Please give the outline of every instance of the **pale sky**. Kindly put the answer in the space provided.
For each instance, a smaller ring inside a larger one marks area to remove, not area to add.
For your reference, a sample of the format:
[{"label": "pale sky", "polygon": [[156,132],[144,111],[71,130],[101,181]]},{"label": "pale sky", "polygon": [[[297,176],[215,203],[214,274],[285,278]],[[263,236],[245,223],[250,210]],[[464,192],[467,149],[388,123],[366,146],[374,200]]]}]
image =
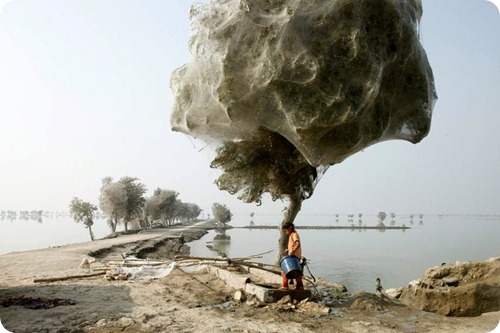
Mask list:
[{"label": "pale sky", "polygon": [[[0,0],[0,210],[66,210],[73,196],[97,204],[101,179],[108,176],[118,179],[124,176],[138,177],[149,189],[148,196],[157,187],[176,190],[183,201],[196,203],[208,213],[213,202],[225,203],[235,214],[260,213],[279,213],[286,204],[265,199],[264,205],[244,204],[228,193],[219,191],[213,183],[220,172],[209,168],[210,158],[202,143],[170,130],[169,117],[174,98],[168,84],[172,71],[188,61],[189,11],[192,1],[184,0],[64,0]],[[439,98],[435,106],[430,135],[417,145],[402,141],[385,142],[371,147],[330,168],[318,185],[315,194],[303,204],[302,213],[376,214],[379,210],[398,213],[457,214],[500,213],[500,14],[494,4],[485,0],[423,0],[424,13],[421,25],[421,40],[433,69]]]}]

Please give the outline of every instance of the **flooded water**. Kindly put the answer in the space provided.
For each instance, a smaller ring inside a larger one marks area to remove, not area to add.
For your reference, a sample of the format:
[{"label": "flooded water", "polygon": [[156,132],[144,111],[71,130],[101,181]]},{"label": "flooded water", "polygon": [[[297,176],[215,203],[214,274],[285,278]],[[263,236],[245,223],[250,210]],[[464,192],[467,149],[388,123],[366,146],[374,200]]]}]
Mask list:
[{"label": "flooded water", "polygon": [[[375,291],[375,278],[380,277],[384,288],[399,287],[422,276],[427,268],[445,263],[454,263],[458,261],[479,261],[500,255],[500,244],[497,239],[500,234],[500,216],[434,216],[414,217],[412,222],[409,216],[395,218],[394,225],[404,224],[412,229],[402,230],[314,230],[298,229],[303,246],[303,254],[308,260],[311,273],[316,277],[321,277],[327,280],[343,283],[350,290]],[[214,241],[217,232],[212,231],[202,239],[191,244],[192,256],[218,256],[215,252],[210,250],[207,245],[224,252],[230,257],[241,257],[273,250],[273,252],[255,260],[271,264],[276,256],[278,229],[245,229],[235,228],[227,231],[230,241]],[[350,225],[346,217],[340,217],[338,223],[334,216],[316,215],[297,217],[296,225]],[[265,222],[263,217],[255,217],[254,220],[262,218],[262,222],[253,222],[257,224],[278,225],[279,216],[268,216]],[[362,225],[377,225],[376,216],[363,217]],[[240,219],[236,217],[232,225],[236,226],[247,225],[249,218],[245,217]],[[389,217],[384,224],[391,225]],[[353,224],[358,225],[357,216]]]},{"label": "flooded water", "polygon": [[[298,230],[302,240],[304,256],[308,259],[310,270],[314,276],[342,283],[350,290],[375,291],[375,278],[380,277],[384,288],[403,286],[410,281],[421,277],[427,268],[446,262],[451,263],[458,261],[477,261],[500,256],[500,244],[497,239],[500,234],[500,216],[424,216],[421,220],[417,215],[411,220],[409,216],[396,216],[393,223],[390,217],[386,217],[385,224],[398,226],[405,225],[411,228],[404,230],[335,230]],[[89,231],[82,224],[78,224],[68,217],[57,217],[53,216],[40,219],[0,219],[0,254],[90,241]],[[235,215],[230,223],[234,228],[227,231],[230,240],[214,240],[218,234],[213,230],[201,239],[191,243],[191,256],[216,257],[217,253],[209,249],[207,245],[225,253],[232,258],[247,256],[268,251],[272,252],[254,260],[272,264],[276,256],[278,233],[277,227],[282,216],[270,215],[254,216],[253,220],[256,225],[276,226],[276,229],[246,229],[238,228],[249,224],[251,217]],[[358,217],[338,216],[338,223],[334,215],[299,215],[296,220],[296,226],[318,225],[329,226],[364,225],[375,226],[378,220],[376,216],[363,216],[361,223]],[[103,237],[110,232],[105,219],[97,219],[92,228],[97,239]]]},{"label": "flooded water", "polygon": [[[64,245],[74,243],[86,242],[91,240],[88,229],[81,223],[75,223],[72,218],[65,216],[61,216],[49,215],[49,217],[42,217],[39,219],[22,219],[18,217],[14,219],[6,218],[0,220],[0,254],[16,251],[23,251]],[[95,238],[101,238],[111,233],[105,219],[96,219],[92,228]]]}]

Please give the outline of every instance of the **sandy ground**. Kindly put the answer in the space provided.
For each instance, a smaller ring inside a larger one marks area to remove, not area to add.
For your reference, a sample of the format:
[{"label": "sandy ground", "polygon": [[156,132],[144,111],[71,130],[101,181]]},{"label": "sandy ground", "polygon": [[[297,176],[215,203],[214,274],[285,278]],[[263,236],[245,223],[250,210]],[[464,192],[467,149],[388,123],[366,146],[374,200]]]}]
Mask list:
[{"label": "sandy ground", "polygon": [[[122,254],[138,253],[139,249],[149,252],[148,257],[166,258],[186,250],[185,246],[179,243],[165,244],[182,232],[186,242],[201,237],[209,226],[206,222],[187,226],[155,230],[115,238],[40,250],[12,253],[0,256],[0,301],[17,297],[69,298],[75,301],[75,305],[62,305],[47,309],[32,310],[18,305],[0,306],[0,322],[10,332],[169,332],[285,332],[289,333],[326,332],[380,332],[384,333],[407,332],[445,332],[472,333],[491,332],[500,322],[500,312],[494,312],[471,318],[450,318],[409,308],[388,298],[366,293],[351,293],[349,299],[331,307],[328,313],[317,311],[312,307],[302,309],[295,306],[233,301],[234,291],[222,281],[204,270],[191,272],[175,269],[168,276],[153,280],[130,280],[108,281],[101,276],[35,284],[34,279],[51,278],[96,273],[95,265],[114,259],[120,260]],[[91,251],[98,254],[98,262],[89,268],[79,267],[83,258],[88,258]],[[150,244],[164,244],[159,247]]]}]

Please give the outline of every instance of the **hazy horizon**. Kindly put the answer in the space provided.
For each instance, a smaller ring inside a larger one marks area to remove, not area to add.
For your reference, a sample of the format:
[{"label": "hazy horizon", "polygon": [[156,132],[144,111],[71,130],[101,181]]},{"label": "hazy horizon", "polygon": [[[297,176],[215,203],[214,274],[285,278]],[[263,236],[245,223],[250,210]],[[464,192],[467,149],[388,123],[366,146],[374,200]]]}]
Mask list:
[{"label": "hazy horizon", "polygon": [[[169,117],[173,99],[169,86],[171,72],[188,61],[189,9],[193,1],[179,0],[174,2],[151,0],[146,3],[126,0],[97,1],[13,0],[0,2],[0,202],[0,210],[28,210],[67,211],[72,197],[78,197],[97,205],[102,178],[109,176],[118,179],[124,176],[136,177],[148,187],[147,197],[158,187],[178,191],[182,201],[196,203],[207,213],[214,202],[226,204],[234,214],[279,214],[287,203],[265,199],[262,205],[246,204],[226,192],[219,191],[213,182],[221,172],[209,168],[212,147],[170,129]],[[500,13],[491,2],[484,0],[424,0],[420,31],[422,43],[433,69],[438,97],[429,136],[416,145],[401,141],[384,142],[373,146],[330,168],[320,181],[313,196],[303,203],[301,214],[367,213],[385,212],[436,214],[500,214],[500,164],[500,112]]]}]

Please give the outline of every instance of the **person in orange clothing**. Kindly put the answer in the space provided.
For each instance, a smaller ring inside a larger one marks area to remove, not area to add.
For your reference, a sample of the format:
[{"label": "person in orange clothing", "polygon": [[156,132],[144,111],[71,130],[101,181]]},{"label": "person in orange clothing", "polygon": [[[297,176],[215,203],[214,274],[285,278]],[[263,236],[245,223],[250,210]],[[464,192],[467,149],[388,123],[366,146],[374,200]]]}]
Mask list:
[{"label": "person in orange clothing", "polygon": [[[288,245],[286,250],[285,248],[284,254],[290,256],[296,256],[300,260],[302,257],[302,252],[299,234],[297,232],[293,223],[288,222],[283,225],[282,229],[284,229],[289,238],[288,239]],[[283,271],[282,276],[282,289],[288,289],[289,285],[288,279]],[[296,283],[296,289],[304,289],[303,281],[301,276],[296,278],[295,277]]]}]

